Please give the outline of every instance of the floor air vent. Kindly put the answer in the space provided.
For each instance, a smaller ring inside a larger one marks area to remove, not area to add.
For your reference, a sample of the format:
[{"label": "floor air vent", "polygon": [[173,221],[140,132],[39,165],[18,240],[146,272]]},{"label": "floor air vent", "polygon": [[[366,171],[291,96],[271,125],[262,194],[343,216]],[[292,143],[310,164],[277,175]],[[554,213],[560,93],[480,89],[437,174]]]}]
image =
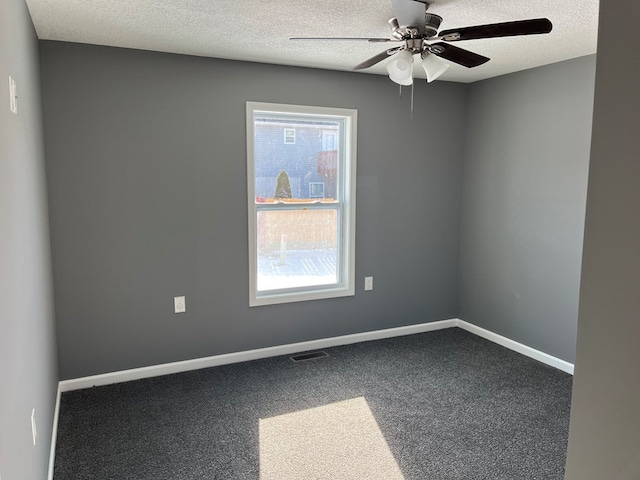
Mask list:
[{"label": "floor air vent", "polygon": [[292,356],[290,358],[292,361],[297,362],[305,361],[315,359],[327,357],[329,356],[326,352],[322,351],[318,351],[316,352],[304,353]]}]

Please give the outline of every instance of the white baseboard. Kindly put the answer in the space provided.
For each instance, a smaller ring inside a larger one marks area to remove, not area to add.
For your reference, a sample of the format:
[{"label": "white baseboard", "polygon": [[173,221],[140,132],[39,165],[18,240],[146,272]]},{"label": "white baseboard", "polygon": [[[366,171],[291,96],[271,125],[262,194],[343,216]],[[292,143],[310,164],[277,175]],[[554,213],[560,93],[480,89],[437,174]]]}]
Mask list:
[{"label": "white baseboard", "polygon": [[457,318],[433,322],[315,340],[201,358],[132,369],[66,380],[59,382],[59,391],[63,392],[135,380],[241,362],[343,345],[426,332],[448,328],[458,327],[512,350],[573,375],[574,366],[570,363]]},{"label": "white baseboard", "polygon": [[61,381],[59,385],[61,392],[69,391],[141,379],[223,365],[313,350],[380,339],[407,335],[449,328],[457,326],[458,319],[449,319],[440,321],[341,336],[283,345],[220,355],[157,365]]},{"label": "white baseboard", "polygon": [[50,450],[50,454],[48,472],[48,480],[53,480],[56,445],[59,415],[60,404],[61,396],[61,391],[60,382],[59,382],[56,395],[56,401],[54,411],[54,415],[52,429]]},{"label": "white baseboard", "polygon": [[56,441],[61,392],[69,391],[188,371],[282,355],[286,355],[336,346],[414,334],[454,327],[458,327],[512,350],[573,375],[574,365],[570,363],[462,320],[456,318],[446,320],[328,338],[214,356],[108,373],[61,381],[59,382],[54,416],[48,480],[53,480]]},{"label": "white baseboard", "polygon": [[462,320],[457,319],[457,326],[469,332],[484,338],[509,349],[556,368],[569,374],[573,375],[574,371],[574,364],[565,361],[505,337]]}]

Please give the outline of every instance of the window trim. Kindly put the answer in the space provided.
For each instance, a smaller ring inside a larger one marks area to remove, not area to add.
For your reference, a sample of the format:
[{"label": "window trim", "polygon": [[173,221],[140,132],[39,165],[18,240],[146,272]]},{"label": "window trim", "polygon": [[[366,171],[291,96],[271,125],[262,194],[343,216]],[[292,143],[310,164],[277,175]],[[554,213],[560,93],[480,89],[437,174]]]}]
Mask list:
[{"label": "window trim", "polygon": [[[279,104],[248,101],[246,105],[247,165],[247,192],[249,275],[249,307],[349,296],[355,295],[355,241],[356,219],[356,165],[357,143],[357,110],[341,108]],[[290,290],[280,293],[258,293],[257,288],[257,209],[255,200],[254,121],[254,112],[281,114],[296,114],[320,117],[337,117],[344,120],[344,157],[341,161],[342,169],[341,176],[342,202],[342,215],[340,229],[339,244],[338,285],[303,287],[294,291]]]}]

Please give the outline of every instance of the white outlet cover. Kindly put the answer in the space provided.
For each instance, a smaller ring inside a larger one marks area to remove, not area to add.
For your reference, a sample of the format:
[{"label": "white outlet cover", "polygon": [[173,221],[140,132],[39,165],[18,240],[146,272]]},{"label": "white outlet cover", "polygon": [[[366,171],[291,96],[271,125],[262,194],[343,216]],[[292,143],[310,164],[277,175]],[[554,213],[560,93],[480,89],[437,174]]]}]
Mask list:
[{"label": "white outlet cover", "polygon": [[373,277],[365,277],[365,291],[368,291],[373,290]]},{"label": "white outlet cover", "polygon": [[33,445],[36,446],[37,440],[37,432],[36,423],[35,412],[35,408],[32,409],[31,420],[32,433],[33,441]]},{"label": "white outlet cover", "polygon": [[9,85],[10,107],[10,111],[15,114],[17,114],[17,89],[16,84],[14,79],[9,75]]},{"label": "white outlet cover", "polygon": [[174,309],[175,313],[182,313],[186,312],[186,300],[185,296],[177,296],[179,297],[174,297]]}]

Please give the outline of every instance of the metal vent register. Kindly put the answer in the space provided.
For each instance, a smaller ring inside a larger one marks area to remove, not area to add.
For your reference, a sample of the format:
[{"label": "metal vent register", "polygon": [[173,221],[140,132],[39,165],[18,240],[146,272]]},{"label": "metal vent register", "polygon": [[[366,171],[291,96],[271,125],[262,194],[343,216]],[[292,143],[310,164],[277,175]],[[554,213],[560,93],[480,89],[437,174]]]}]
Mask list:
[{"label": "metal vent register", "polygon": [[296,355],[290,357],[291,361],[298,362],[310,360],[327,357],[330,357],[326,352],[322,351],[313,352],[303,353]]}]

